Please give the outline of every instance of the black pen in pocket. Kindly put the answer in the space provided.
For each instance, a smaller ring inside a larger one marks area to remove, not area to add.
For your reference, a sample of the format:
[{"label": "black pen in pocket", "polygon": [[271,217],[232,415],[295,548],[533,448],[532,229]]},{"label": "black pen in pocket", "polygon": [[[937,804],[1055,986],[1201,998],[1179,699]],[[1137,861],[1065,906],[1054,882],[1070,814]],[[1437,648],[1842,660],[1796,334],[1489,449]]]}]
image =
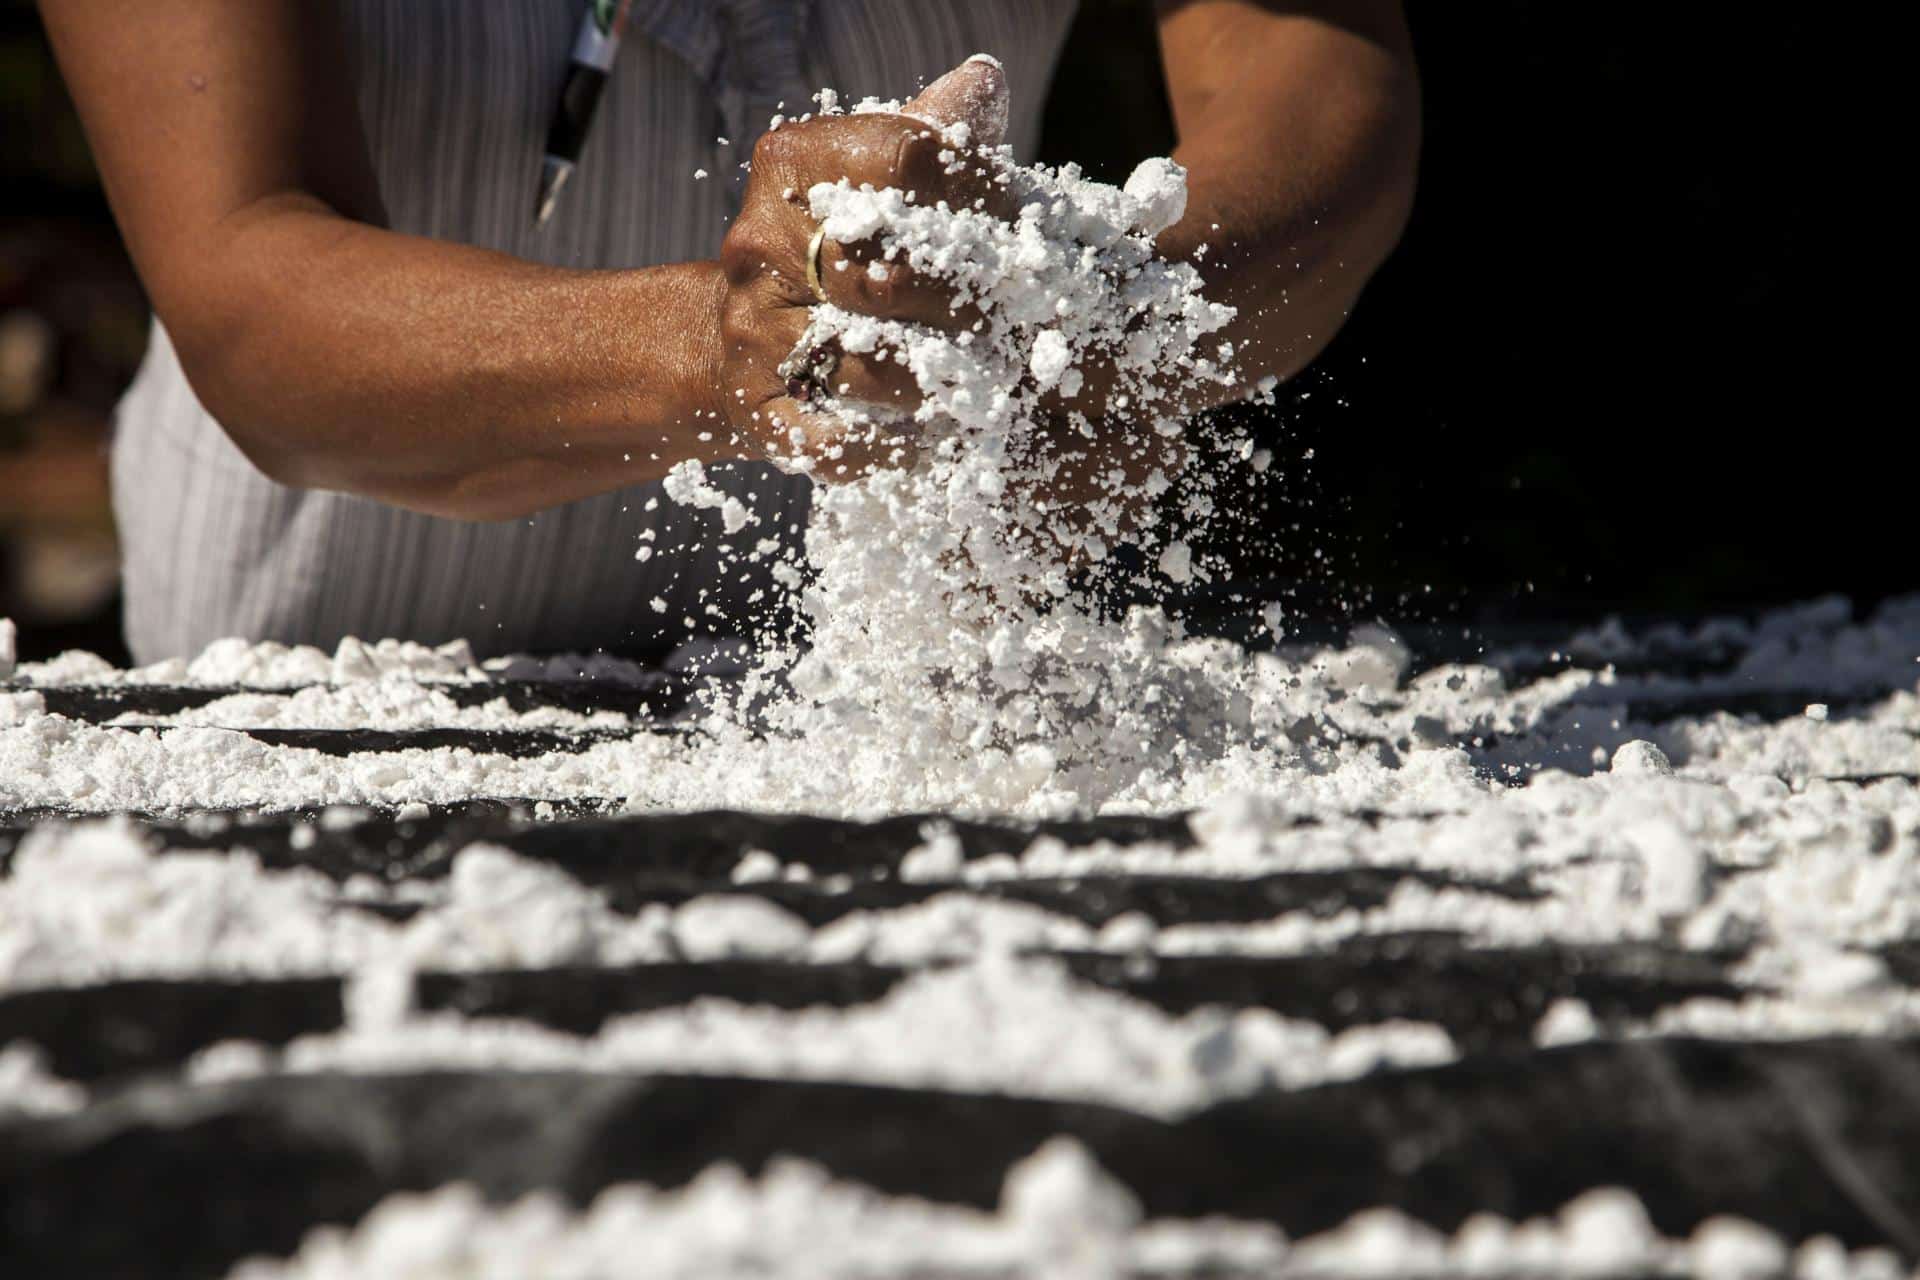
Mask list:
[{"label": "black pen in pocket", "polygon": [[611,76],[633,0],[590,0],[572,51],[561,93],[549,128],[534,211],[535,226],[544,225],[553,212],[560,192],[576,167],[606,81]]}]

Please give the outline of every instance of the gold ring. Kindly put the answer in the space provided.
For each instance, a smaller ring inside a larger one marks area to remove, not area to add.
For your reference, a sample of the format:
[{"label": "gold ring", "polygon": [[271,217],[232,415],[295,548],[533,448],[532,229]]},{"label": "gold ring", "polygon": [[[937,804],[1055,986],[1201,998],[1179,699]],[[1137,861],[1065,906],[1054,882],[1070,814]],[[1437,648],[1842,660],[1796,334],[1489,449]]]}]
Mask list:
[{"label": "gold ring", "polygon": [[821,258],[826,236],[824,223],[815,229],[808,244],[805,265],[806,281],[811,291],[819,302],[824,303],[829,301],[825,292],[820,274],[821,268]]}]

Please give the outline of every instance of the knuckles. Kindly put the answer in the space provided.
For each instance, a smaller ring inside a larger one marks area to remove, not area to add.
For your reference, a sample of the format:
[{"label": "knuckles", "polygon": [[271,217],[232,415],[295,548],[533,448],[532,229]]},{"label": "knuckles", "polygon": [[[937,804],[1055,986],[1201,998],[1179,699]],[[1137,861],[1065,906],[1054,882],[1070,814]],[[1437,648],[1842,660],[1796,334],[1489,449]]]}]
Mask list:
[{"label": "knuckles", "polygon": [[723,364],[769,370],[785,358],[799,339],[807,323],[805,309],[788,305],[767,287],[730,290],[720,309],[719,330],[723,347]]},{"label": "knuckles", "polygon": [[797,149],[804,144],[806,129],[803,124],[789,123],[763,133],[756,142],[752,151],[750,172],[770,178],[779,178],[792,168]]},{"label": "knuckles", "polygon": [[740,291],[729,291],[720,311],[719,326],[723,345],[722,364],[731,364],[742,349],[749,345],[754,335],[753,315],[754,307]]},{"label": "knuckles", "polygon": [[723,240],[720,253],[720,261],[723,273],[731,289],[736,289],[744,285],[760,272],[765,257],[751,240],[750,233],[743,233],[740,223],[736,222]]},{"label": "knuckles", "polygon": [[730,286],[740,288],[763,275],[772,264],[779,241],[777,221],[759,200],[750,197],[723,237],[720,252],[720,264]]},{"label": "knuckles", "polygon": [[946,165],[939,157],[946,146],[929,128],[909,126],[902,130],[895,149],[892,165],[892,185],[928,197],[936,194],[947,184]]},{"label": "knuckles", "polygon": [[[968,204],[969,177],[947,173],[951,159],[936,129],[912,118],[878,113],[827,117],[786,124],[759,137],[753,149],[751,173],[742,208],[721,243],[719,259],[726,286],[718,320],[722,376],[729,386],[740,383],[777,396],[771,372],[799,340],[811,302],[799,277],[805,235],[795,244],[796,227],[808,220],[796,215],[795,196],[815,182],[839,180],[909,191],[920,201],[951,200],[955,205]],[[884,261],[869,244],[837,247],[844,266],[827,271],[829,292],[848,299],[850,310],[948,327],[957,315],[945,290],[931,287],[904,263]],[[729,394],[726,411],[731,417],[736,406]],[[818,431],[817,421],[797,424]],[[798,195],[800,213],[805,214],[804,195]]]},{"label": "knuckles", "polygon": [[870,113],[827,117],[788,123],[761,136],[754,148],[751,172],[773,191],[790,185],[802,192],[815,182],[845,178],[856,184],[869,183],[877,187],[938,187],[945,167],[939,156],[944,146],[934,128],[905,116]]}]

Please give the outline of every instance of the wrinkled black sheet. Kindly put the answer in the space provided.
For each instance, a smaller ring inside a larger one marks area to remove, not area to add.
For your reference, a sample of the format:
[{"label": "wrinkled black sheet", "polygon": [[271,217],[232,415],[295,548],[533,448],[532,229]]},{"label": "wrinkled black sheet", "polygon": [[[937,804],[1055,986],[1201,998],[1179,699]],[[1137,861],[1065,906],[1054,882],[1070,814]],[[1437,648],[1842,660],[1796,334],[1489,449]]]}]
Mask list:
[{"label": "wrinkled black sheet", "polygon": [[[287,1077],[188,1087],[179,1073],[191,1055],[227,1039],[278,1045],[343,1024],[342,986],[336,978],[145,980],[0,995],[0,1042],[36,1043],[55,1074],[93,1087],[96,1104],[56,1119],[0,1118],[0,1275],[215,1276],[248,1252],[287,1253],[314,1224],[353,1222],[387,1193],[468,1179],[496,1198],[551,1187],[580,1202],[617,1180],[677,1185],[719,1159],[756,1170],[777,1153],[802,1155],[885,1190],[982,1205],[993,1203],[1006,1168],[1055,1134],[1074,1134],[1157,1215],[1265,1217],[1298,1236],[1333,1227],[1357,1210],[1390,1204],[1446,1230],[1480,1209],[1519,1217],[1551,1212],[1596,1184],[1631,1186],[1663,1230],[1683,1235],[1712,1213],[1740,1213],[1793,1240],[1820,1232],[1920,1252],[1920,1041],[1835,1040],[1781,1044],[1648,1040],[1535,1049],[1533,1028],[1557,998],[1581,999],[1604,1028],[1694,998],[1740,995],[1729,974],[1741,957],[1645,944],[1474,949],[1445,934],[1361,938],[1316,954],[1278,957],[1051,955],[1077,977],[1179,1015],[1207,1005],[1266,1008],[1336,1030],[1399,1018],[1440,1024],[1463,1059],[1301,1091],[1269,1090],[1171,1123],[1102,1106],[817,1082],[513,1072]],[[540,803],[517,797],[482,797],[416,811],[140,814],[158,849],[250,848],[270,867],[309,867],[333,879],[441,880],[466,844],[485,839],[562,870],[624,913],[717,892],[759,896],[816,925],[953,892],[1034,905],[1096,927],[1132,911],[1163,925],[1252,921],[1378,907],[1401,885],[1454,886],[1520,900],[1539,894],[1524,877],[1487,883],[1392,865],[1277,874],[1229,883],[1183,875],[1053,877],[957,886],[903,882],[899,864],[937,822],[955,833],[968,860],[1020,852],[1042,833],[1073,844],[1193,843],[1184,814],[1034,824],[910,814],[867,823],[746,812],[622,815],[618,796]],[[419,974],[417,1005],[591,1035],[610,1019],[711,997],[788,1009],[856,1006],[885,998],[911,971],[881,965],[687,960],[627,968]],[[316,730],[232,726],[264,742],[331,752],[451,747],[516,755],[581,750],[628,733],[681,732],[698,681],[664,677],[640,683],[515,681],[440,686],[457,704],[620,712],[649,722],[620,731]],[[1595,688],[1575,697],[1654,723],[1713,712],[1780,720],[1819,700],[1840,714],[1875,691],[1735,690],[1630,694]],[[44,689],[49,710],[95,723],[199,708],[236,689],[126,687]],[[1618,672],[1694,676],[1731,670],[1741,649],[1717,642],[1637,655]],[[753,849],[808,865],[816,879],[733,884],[734,868]],[[1575,658],[1545,645],[1528,656],[1495,660],[1513,684],[1568,667]],[[0,866],[36,824],[72,817],[59,811],[0,812]],[[1900,943],[1882,955],[1893,981],[1920,987],[1920,943]],[[412,907],[342,903],[402,919]]]},{"label": "wrinkled black sheet", "polygon": [[[1323,954],[1272,957],[1182,956],[1150,960],[1102,953],[1051,953],[1077,977],[1180,1015],[1205,1006],[1260,1007],[1337,1030],[1395,1019],[1437,1022],[1466,1050],[1525,1050],[1536,1022],[1557,998],[1579,998],[1600,1022],[1645,1018],[1682,999],[1739,995],[1716,958],[1648,945],[1473,950],[1444,935],[1360,939]],[[336,1030],[343,1022],[340,982],[331,977],[248,981],[126,981],[70,990],[40,990],[0,995],[0,1043],[22,1039],[42,1046],[56,1075],[89,1082],[122,1082],[140,1074],[180,1067],[193,1053],[226,1039],[281,1045],[298,1035]],[[421,974],[416,980],[416,1003],[424,1010],[454,1010],[466,1016],[521,1019],[577,1035],[591,1035],[612,1018],[713,998],[785,1009],[856,1006],[885,997],[909,970],[857,962],[814,964],[738,959],[634,966]]]},{"label": "wrinkled black sheet", "polygon": [[1587,1045],[1529,1055],[1480,1055],[1450,1066],[1230,1101],[1171,1124],[1103,1106],[844,1084],[551,1073],[288,1077],[197,1088],[160,1084],[132,1091],[81,1116],[0,1126],[0,1274],[215,1277],[241,1255],[289,1252],[314,1223],[355,1221],[388,1192],[469,1180],[495,1199],[548,1187],[582,1204],[608,1184],[633,1180],[677,1186],[720,1159],[757,1172],[774,1154],[798,1154],[879,1189],[989,1207],[1008,1167],[1057,1133],[1075,1135],[1157,1215],[1226,1214],[1272,1220],[1296,1235],[1331,1228],[1358,1210],[1388,1202],[1446,1230],[1483,1209],[1518,1217],[1545,1214],[1598,1183],[1636,1187],[1659,1228],[1682,1235],[1711,1213],[1740,1213],[1796,1238],[1826,1232],[1854,1245],[1898,1239],[1920,1190],[1912,1153],[1920,1148],[1920,1043],[1817,1042],[1767,1046],[1674,1041]]}]

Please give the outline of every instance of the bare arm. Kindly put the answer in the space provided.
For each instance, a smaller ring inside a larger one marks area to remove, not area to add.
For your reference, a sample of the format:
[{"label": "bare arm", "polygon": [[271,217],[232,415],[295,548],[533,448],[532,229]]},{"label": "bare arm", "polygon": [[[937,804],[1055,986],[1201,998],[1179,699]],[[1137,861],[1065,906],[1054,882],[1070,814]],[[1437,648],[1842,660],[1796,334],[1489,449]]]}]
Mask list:
[{"label": "bare arm", "polygon": [[331,6],[299,0],[147,0],[135,5],[43,0],[43,15],[137,266],[197,393],[243,451],[268,475],[289,484],[349,490],[438,514],[488,519],[519,514],[658,475],[681,456],[721,456],[723,441],[699,441],[716,371],[711,342],[722,284],[716,263],[615,272],[565,271],[386,230]]},{"label": "bare arm", "polygon": [[1367,280],[1397,242],[1411,204],[1419,140],[1418,78],[1398,0],[1161,0],[1160,36],[1179,141],[1175,156],[1189,170],[1189,203],[1184,218],[1160,237],[1159,246],[1170,257],[1190,257],[1202,243],[1209,248],[1198,264],[1213,296],[1237,306],[1241,313],[1226,335],[1244,348],[1243,372],[1290,377],[1311,361],[1338,330]]}]

